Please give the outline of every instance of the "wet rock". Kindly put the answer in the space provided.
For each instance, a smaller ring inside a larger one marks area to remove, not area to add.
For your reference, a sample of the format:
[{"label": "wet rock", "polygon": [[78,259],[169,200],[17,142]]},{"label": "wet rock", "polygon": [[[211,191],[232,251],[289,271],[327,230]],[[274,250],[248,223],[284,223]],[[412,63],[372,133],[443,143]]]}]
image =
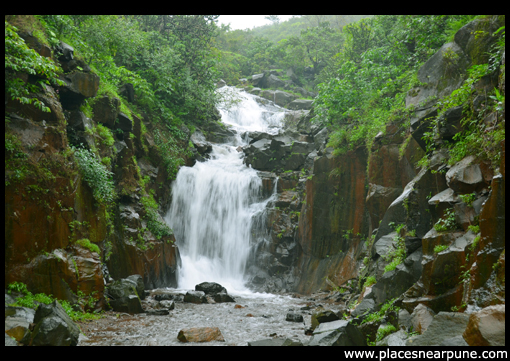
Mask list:
[{"label": "wet rock", "polygon": [[288,339],[280,338],[270,338],[272,339],[267,339],[254,341],[250,341],[248,342],[248,346],[303,346],[303,345],[300,341],[296,341],[286,338]]},{"label": "wet rock", "polygon": [[338,320],[336,321],[322,323],[314,330],[312,338],[309,343],[309,346],[367,346],[366,341],[363,335],[357,327],[345,320]]},{"label": "wet rock", "polygon": [[143,277],[140,275],[133,275],[129,276],[125,279],[133,281],[135,285],[137,293],[141,300],[144,300],[145,298],[145,288],[143,280]]},{"label": "wet rock", "polygon": [[311,327],[313,331],[319,324],[339,320],[339,318],[337,314],[330,310],[326,310],[321,307],[312,313],[311,322]]},{"label": "wet rock", "polygon": [[29,308],[23,307],[5,307],[5,333],[19,342],[28,334],[30,333],[30,324],[33,323],[34,318],[35,314],[35,310]]},{"label": "wet rock", "polygon": [[487,185],[484,178],[479,164],[475,163],[476,159],[475,156],[468,156],[450,168],[450,169],[446,174],[446,180],[448,187],[453,189],[456,193],[464,194],[471,193],[475,191],[479,191]]},{"label": "wet rock", "polygon": [[120,279],[107,286],[106,293],[111,299],[109,303],[113,310],[119,312],[126,312],[132,314],[143,313],[143,310],[140,299],[137,293],[136,286],[136,282],[126,279]]},{"label": "wet rock", "polygon": [[469,321],[463,335],[463,337],[469,346],[505,346],[505,305],[501,304],[487,307],[478,312],[475,312],[469,315]]},{"label": "wet rock", "polygon": [[26,337],[22,342],[29,345],[36,346],[77,346],[80,331],[78,327],[67,314],[58,301],[54,301],[52,304],[48,305],[41,304],[37,309],[34,318],[35,327],[29,340]]},{"label": "wet rock", "polygon": [[220,293],[222,292],[227,293],[227,291],[224,287],[217,283],[211,282],[204,282],[195,286],[195,291],[201,291],[205,293],[210,295],[211,294]]},{"label": "wet rock", "polygon": [[18,346],[18,342],[13,338],[6,333],[5,334],[5,346]]},{"label": "wet rock", "polygon": [[224,342],[225,341],[221,332],[218,327],[199,327],[195,328],[189,328],[180,330],[177,336],[178,340],[182,342],[203,342],[220,341]]},{"label": "wet rock", "polygon": [[235,302],[235,299],[231,296],[229,295],[225,292],[221,292],[213,295],[213,298],[216,303],[233,302]]},{"label": "wet rock", "polygon": [[204,303],[208,303],[204,292],[200,291],[187,291],[186,295],[184,297],[184,302],[199,304]]},{"label": "wet rock", "polygon": [[304,320],[302,314],[297,313],[293,312],[288,312],[286,316],[286,321],[293,322],[303,322]]},{"label": "wet rock", "polygon": [[463,313],[441,312],[435,316],[425,332],[419,336],[411,338],[406,341],[406,346],[437,346],[449,339],[462,335],[469,321],[469,315]]},{"label": "wet rock", "polygon": [[277,89],[274,93],[274,100],[277,105],[284,107],[295,99],[295,96],[292,94],[278,90]]},{"label": "wet rock", "polygon": [[168,315],[169,314],[169,310],[167,309],[159,309],[157,310],[150,310],[146,312],[147,315],[160,316]]},{"label": "wet rock", "polygon": [[85,130],[90,129],[92,130],[94,124],[92,120],[86,117],[84,113],[80,111],[72,111],[68,120],[68,126],[75,128],[76,130],[83,131],[87,131]]},{"label": "wet rock", "polygon": [[207,142],[203,133],[198,130],[192,134],[190,139],[192,143],[195,147],[199,153],[199,154],[204,155],[212,151],[212,147],[211,143]]}]

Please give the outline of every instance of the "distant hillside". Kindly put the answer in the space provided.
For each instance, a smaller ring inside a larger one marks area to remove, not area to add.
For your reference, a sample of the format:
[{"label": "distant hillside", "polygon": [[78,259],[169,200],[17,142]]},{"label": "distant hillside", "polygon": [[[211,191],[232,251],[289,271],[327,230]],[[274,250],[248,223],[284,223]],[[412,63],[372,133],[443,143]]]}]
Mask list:
[{"label": "distant hillside", "polygon": [[253,35],[259,36],[263,36],[276,43],[282,39],[288,38],[292,36],[299,36],[302,30],[304,30],[309,27],[317,27],[322,22],[328,21],[332,27],[341,29],[344,26],[350,23],[355,22],[363,18],[371,16],[372,15],[298,15],[286,21],[271,24],[253,28]]}]

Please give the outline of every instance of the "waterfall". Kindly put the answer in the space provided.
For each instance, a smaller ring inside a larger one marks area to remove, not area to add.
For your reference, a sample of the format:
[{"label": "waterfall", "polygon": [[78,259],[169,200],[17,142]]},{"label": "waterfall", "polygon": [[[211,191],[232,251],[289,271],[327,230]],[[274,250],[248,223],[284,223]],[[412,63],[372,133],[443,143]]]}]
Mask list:
[{"label": "waterfall", "polygon": [[[253,219],[263,212],[269,199],[261,199],[261,190],[262,182],[255,170],[243,164],[243,153],[236,150],[238,146],[248,144],[239,136],[242,131],[262,131],[274,133],[278,131],[283,114],[276,108],[263,107],[257,103],[252,95],[242,93],[244,98],[235,108],[228,110],[219,108],[223,122],[232,126],[238,135],[229,144],[214,144],[209,160],[198,162],[192,167],[181,167],[172,188],[172,203],[166,217],[167,223],[172,227],[180,250],[182,265],[179,271],[179,288],[193,289],[196,284],[203,282],[218,282],[230,291],[246,292],[244,273],[250,250],[251,231]],[[233,88],[225,87],[227,91]]]}]

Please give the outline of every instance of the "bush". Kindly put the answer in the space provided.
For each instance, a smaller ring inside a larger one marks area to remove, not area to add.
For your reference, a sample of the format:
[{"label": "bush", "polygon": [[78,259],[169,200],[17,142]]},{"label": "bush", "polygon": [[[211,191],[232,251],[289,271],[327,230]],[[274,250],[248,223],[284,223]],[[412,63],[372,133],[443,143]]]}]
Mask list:
[{"label": "bush", "polygon": [[94,197],[100,204],[106,205],[109,203],[114,201],[115,197],[115,193],[114,184],[112,179],[113,173],[109,171],[91,151],[85,149],[73,148],[76,161],[85,180],[89,185],[92,188]]}]

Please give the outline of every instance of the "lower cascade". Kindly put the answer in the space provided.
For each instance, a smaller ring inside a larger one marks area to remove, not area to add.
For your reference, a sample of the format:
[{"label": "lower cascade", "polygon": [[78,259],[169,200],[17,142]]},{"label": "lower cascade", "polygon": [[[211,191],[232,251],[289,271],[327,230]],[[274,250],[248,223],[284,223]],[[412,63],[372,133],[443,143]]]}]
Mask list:
[{"label": "lower cascade", "polygon": [[239,134],[244,131],[257,131],[274,132],[283,114],[264,109],[251,97],[245,93],[243,101],[233,110],[228,111],[220,109],[224,123],[231,125],[237,133],[227,144],[213,144],[209,159],[203,162],[198,162],[192,167],[181,167],[172,189],[173,195],[172,203],[167,215],[166,220],[173,229],[180,249],[182,265],[179,271],[179,288],[191,289],[200,282],[218,282],[230,290],[241,292],[248,291],[245,285],[244,273],[250,250],[250,244],[254,243],[252,236],[252,224],[256,216],[262,213],[271,197],[262,200],[261,193],[262,182],[255,170],[243,164],[242,153],[235,149],[246,144]]}]

